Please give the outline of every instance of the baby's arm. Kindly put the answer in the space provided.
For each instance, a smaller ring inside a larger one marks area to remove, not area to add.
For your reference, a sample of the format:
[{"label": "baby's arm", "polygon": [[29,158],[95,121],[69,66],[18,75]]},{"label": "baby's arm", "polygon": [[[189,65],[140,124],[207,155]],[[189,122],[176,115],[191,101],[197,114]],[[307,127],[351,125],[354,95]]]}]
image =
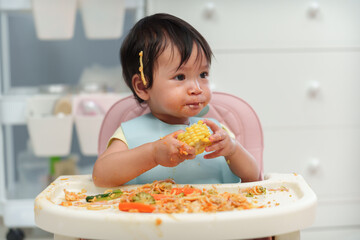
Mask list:
[{"label": "baby's arm", "polygon": [[[159,165],[167,167],[173,167],[187,159],[195,158],[195,153],[194,149],[181,142],[176,139],[177,134],[182,131],[178,131],[164,137],[154,142],[147,143],[133,149],[128,149],[127,145],[121,140],[114,139],[111,144],[103,154],[98,157],[94,166],[93,173],[93,180],[96,186],[103,187],[112,187],[121,185],[135,178],[145,172]],[[183,151],[179,151],[180,148]],[[186,155],[181,153],[186,153]]]},{"label": "baby's arm", "polygon": [[243,182],[255,181],[259,180],[260,171],[255,159],[236,139],[230,137],[228,133],[223,129],[213,122],[207,119],[203,120],[212,130],[215,133],[209,137],[210,141],[213,143],[205,149],[208,152],[212,152],[203,157],[207,159],[223,156],[225,157],[228,163],[230,168],[234,174],[241,178]]}]

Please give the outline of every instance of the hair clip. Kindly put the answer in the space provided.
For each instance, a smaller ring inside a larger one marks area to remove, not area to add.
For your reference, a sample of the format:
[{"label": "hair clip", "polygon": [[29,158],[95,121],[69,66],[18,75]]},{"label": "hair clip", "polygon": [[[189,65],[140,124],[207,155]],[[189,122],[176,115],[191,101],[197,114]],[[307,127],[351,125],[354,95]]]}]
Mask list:
[{"label": "hair clip", "polygon": [[142,59],[143,55],[143,51],[140,51],[139,56],[140,56],[140,60],[138,61],[140,61],[140,65],[139,70],[140,71],[141,79],[145,87],[147,84],[147,82],[144,75],[143,68],[143,63]]}]

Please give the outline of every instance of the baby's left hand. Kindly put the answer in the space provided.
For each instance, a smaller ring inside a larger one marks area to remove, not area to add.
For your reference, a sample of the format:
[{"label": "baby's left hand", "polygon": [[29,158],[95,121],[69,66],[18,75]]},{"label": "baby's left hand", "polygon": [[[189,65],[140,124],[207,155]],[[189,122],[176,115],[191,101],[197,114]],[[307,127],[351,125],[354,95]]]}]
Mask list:
[{"label": "baby's left hand", "polygon": [[232,155],[235,152],[236,148],[236,143],[235,139],[231,138],[227,132],[216,124],[210,120],[206,119],[202,120],[206,125],[210,127],[214,134],[209,137],[209,139],[212,143],[211,145],[205,148],[205,151],[209,152],[213,152],[212,153],[205,155],[204,158],[207,159],[215,158],[221,156],[227,157]]}]

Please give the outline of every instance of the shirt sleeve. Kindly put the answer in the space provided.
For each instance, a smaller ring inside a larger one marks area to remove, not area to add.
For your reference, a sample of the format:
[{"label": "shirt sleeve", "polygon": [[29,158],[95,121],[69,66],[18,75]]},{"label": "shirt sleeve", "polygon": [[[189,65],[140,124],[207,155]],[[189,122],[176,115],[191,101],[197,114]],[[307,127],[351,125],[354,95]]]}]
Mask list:
[{"label": "shirt sleeve", "polygon": [[128,144],[126,140],[125,136],[121,127],[121,125],[114,133],[110,139],[109,140],[107,145],[107,149],[109,147],[114,139],[117,139],[123,141],[128,147]]}]

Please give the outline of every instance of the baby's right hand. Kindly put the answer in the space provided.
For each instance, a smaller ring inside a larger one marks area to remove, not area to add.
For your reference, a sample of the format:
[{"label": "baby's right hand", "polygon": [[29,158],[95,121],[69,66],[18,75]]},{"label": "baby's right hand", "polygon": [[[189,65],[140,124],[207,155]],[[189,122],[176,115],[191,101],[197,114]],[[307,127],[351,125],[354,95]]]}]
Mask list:
[{"label": "baby's right hand", "polygon": [[164,137],[159,140],[154,142],[154,161],[158,164],[165,167],[174,167],[182,162],[187,159],[193,159],[196,157],[194,148],[178,140],[176,136],[184,130],[179,130]]}]

